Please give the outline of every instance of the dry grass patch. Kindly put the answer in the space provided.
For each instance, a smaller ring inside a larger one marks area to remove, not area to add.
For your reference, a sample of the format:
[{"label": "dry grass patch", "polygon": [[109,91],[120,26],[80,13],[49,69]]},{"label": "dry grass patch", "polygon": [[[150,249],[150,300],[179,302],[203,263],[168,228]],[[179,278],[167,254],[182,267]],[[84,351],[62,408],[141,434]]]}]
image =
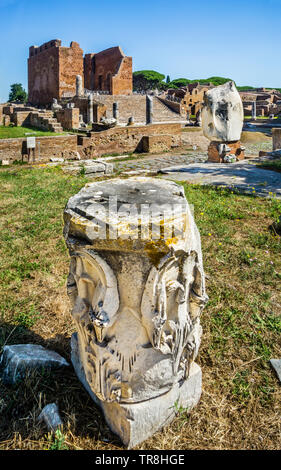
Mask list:
[{"label": "dry grass patch", "polygon": [[[190,413],[186,410],[178,410],[178,415],[172,424],[142,444],[138,449],[276,449],[280,447],[280,386],[268,360],[280,356],[281,321],[280,316],[281,295],[280,290],[281,268],[280,239],[267,229],[281,212],[281,204],[274,199],[268,200],[236,194],[230,190],[184,184],[188,201],[194,205],[195,218],[201,234],[209,301],[202,315],[203,335],[198,360],[203,372],[203,393],[198,407]],[[1,171],[0,178],[4,189],[0,192],[1,204],[9,199],[0,217],[0,276],[2,288],[0,292],[0,349],[4,344],[35,343],[54,349],[70,361],[70,337],[74,330],[65,287],[69,259],[62,236],[62,214],[66,201],[88,181],[84,176],[65,176],[58,169],[30,170],[22,168],[19,172]],[[6,387],[0,381],[0,449],[121,449],[122,445],[117,437],[111,433],[100,412],[76,377],[73,368],[66,371],[28,377],[24,382],[14,387]],[[46,404],[54,401],[58,403],[65,426],[61,434],[49,434],[36,422],[40,411]]]}]

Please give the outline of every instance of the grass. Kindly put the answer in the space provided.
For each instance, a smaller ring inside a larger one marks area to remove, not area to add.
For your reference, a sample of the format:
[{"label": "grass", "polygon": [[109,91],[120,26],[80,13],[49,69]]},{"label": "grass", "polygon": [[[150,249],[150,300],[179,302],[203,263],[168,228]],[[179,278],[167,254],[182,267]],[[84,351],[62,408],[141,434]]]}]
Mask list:
[{"label": "grass", "polygon": [[[280,448],[280,385],[268,362],[270,358],[280,357],[281,320],[280,316],[281,242],[267,227],[281,214],[281,202],[275,199],[263,199],[237,194],[231,190],[184,184],[188,201],[194,205],[194,216],[201,234],[207,289],[209,301],[202,315],[203,337],[197,360],[203,371],[203,393],[199,404],[191,413],[175,404],[177,415],[173,423],[138,447],[144,449],[275,449]],[[62,236],[63,221],[62,216],[66,201],[88,181],[84,175],[72,176],[63,174],[59,168],[31,169],[20,167],[1,171],[0,260],[0,350],[5,344],[36,343],[56,351],[70,361],[70,336],[75,330],[66,293],[66,281],[70,260]],[[122,449],[120,441],[109,429],[100,412],[76,377],[74,370],[70,368],[63,373],[55,371],[49,374],[29,376],[24,382],[13,387],[6,387],[0,381],[0,449]],[[54,401],[58,403],[61,416],[65,424],[62,431],[50,435],[36,420],[43,406]]]},{"label": "grass", "polygon": [[19,138],[24,138],[32,136],[49,136],[60,135],[63,133],[58,133],[40,130],[32,127],[20,127],[22,126],[14,127],[10,127],[0,126],[0,139]]}]

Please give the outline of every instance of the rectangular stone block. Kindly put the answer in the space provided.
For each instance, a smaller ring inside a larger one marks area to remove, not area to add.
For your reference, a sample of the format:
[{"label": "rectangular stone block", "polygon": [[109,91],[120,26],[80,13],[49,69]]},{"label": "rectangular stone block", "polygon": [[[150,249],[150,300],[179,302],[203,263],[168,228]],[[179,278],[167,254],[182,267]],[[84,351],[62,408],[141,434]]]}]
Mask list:
[{"label": "rectangular stone block", "polygon": [[143,150],[144,152],[151,153],[157,153],[170,150],[171,149],[172,141],[172,136],[170,135],[154,135],[150,136],[144,136],[142,140]]}]

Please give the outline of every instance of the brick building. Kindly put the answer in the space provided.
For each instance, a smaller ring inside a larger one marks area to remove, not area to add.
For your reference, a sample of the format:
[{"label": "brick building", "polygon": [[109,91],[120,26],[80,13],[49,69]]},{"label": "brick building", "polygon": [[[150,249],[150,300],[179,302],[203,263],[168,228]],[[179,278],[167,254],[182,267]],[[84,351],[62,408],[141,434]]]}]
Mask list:
[{"label": "brick building", "polygon": [[253,103],[255,102],[257,116],[268,116],[272,114],[278,115],[281,111],[281,94],[279,90],[260,88],[255,89],[247,90],[240,93],[243,105],[244,113],[245,116],[251,116]]},{"label": "brick building", "polygon": [[83,51],[77,42],[71,42],[70,47],[61,47],[61,41],[56,39],[48,42],[40,46],[31,46],[29,50],[28,67],[28,101],[34,105],[46,105],[52,103],[53,98],[60,99],[64,97],[75,95],[75,87],[76,75],[83,75]]},{"label": "brick building", "polygon": [[169,89],[166,95],[166,99],[172,101],[173,99],[180,104],[182,114],[189,112],[191,115],[195,115],[202,107],[205,93],[214,86],[210,83],[202,85],[198,82],[194,82],[178,89]]},{"label": "brick building", "polygon": [[95,54],[86,54],[84,60],[84,85],[87,90],[105,91],[112,95],[130,95],[132,92],[132,57],[125,56],[120,47],[119,46],[110,48]]},{"label": "brick building", "polygon": [[28,67],[28,100],[33,105],[48,105],[53,102],[53,98],[60,99],[74,96],[76,92],[76,76],[79,75],[83,78],[84,87],[89,90],[104,91],[112,95],[130,95],[132,92],[132,58],[125,56],[120,47],[113,47],[98,53],[92,54],[87,54],[83,58],[83,51],[77,42],[71,42],[70,47],[62,47],[60,40],[56,39],[48,42],[40,46],[31,46],[29,50]]}]

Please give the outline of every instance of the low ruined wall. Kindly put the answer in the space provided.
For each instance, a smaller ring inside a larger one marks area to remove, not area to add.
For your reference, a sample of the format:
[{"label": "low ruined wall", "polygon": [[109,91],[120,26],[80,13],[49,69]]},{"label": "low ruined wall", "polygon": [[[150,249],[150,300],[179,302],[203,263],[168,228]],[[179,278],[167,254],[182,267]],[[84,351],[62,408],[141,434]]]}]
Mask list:
[{"label": "low ruined wall", "polygon": [[181,125],[178,123],[170,123],[168,124],[154,124],[143,126],[137,126],[117,127],[99,132],[91,132],[89,137],[85,137],[79,136],[78,141],[79,147],[79,151],[82,157],[87,158],[97,157],[107,153],[120,153],[120,154],[128,152],[143,151],[143,136],[160,135],[167,135],[171,136],[171,146],[179,146],[181,143]]},{"label": "low ruined wall", "polygon": [[[77,136],[73,135],[66,135],[64,136],[36,137],[35,161],[48,161],[52,157],[56,157],[71,158],[77,150]],[[15,139],[0,139],[0,160],[8,160],[12,162],[16,160],[21,160],[23,156],[27,155],[26,138],[19,138]]]}]

